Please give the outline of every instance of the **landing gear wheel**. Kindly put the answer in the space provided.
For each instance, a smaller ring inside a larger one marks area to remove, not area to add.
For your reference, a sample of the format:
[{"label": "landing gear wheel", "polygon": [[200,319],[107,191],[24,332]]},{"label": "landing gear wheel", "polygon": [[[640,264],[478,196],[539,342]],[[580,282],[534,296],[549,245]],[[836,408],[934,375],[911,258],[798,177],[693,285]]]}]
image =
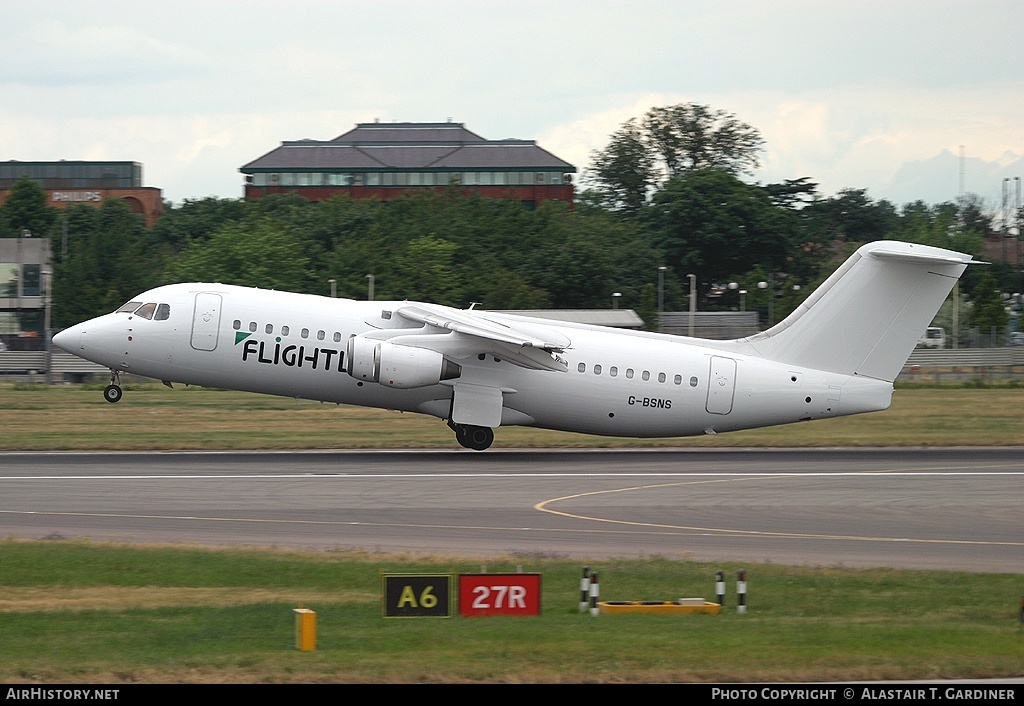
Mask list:
[{"label": "landing gear wheel", "polygon": [[117,384],[111,384],[104,388],[103,395],[105,400],[110,403],[115,403],[119,402],[123,394],[122,390]]},{"label": "landing gear wheel", "polygon": [[494,434],[493,429],[486,427],[467,425],[463,433],[465,441],[464,446],[471,449],[480,451],[485,450],[492,445],[494,438]]},{"label": "landing gear wheel", "polygon": [[485,450],[492,445],[494,438],[494,432],[491,428],[472,425],[460,424],[456,424],[449,422],[449,426],[455,431],[456,439],[461,446],[475,450]]}]

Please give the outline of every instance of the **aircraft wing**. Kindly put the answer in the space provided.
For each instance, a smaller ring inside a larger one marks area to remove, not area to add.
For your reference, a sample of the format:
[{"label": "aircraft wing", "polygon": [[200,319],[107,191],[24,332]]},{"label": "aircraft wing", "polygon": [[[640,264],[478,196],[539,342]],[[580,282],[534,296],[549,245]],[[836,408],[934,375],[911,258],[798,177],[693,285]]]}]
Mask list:
[{"label": "aircraft wing", "polygon": [[399,307],[395,312],[404,319],[436,329],[438,333],[401,336],[402,345],[416,345],[437,350],[443,354],[455,357],[466,357],[476,354],[489,354],[529,369],[567,371],[567,364],[558,354],[570,346],[570,340],[550,327],[528,327],[517,328],[486,318],[475,312],[417,303]]}]

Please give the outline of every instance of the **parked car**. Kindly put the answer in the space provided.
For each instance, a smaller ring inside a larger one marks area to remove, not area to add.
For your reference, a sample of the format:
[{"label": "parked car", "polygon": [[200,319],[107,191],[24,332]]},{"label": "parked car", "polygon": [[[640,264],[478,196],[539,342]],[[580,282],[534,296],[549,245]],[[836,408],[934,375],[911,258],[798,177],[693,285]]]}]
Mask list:
[{"label": "parked car", "polygon": [[1024,346],[1024,332],[1012,332],[1010,335],[1010,346]]},{"label": "parked car", "polygon": [[944,328],[938,327],[928,327],[924,335],[921,336],[917,344],[918,348],[931,348],[944,349],[946,346],[946,333]]}]

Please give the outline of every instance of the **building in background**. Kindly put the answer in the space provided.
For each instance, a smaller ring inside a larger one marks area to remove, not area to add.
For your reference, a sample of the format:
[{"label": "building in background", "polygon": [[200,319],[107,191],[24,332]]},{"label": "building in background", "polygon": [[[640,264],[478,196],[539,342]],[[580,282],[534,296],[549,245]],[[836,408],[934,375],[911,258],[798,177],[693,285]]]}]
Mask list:
[{"label": "building in background", "polygon": [[21,237],[17,238],[0,238],[0,351],[43,351],[46,347],[46,331],[49,325],[50,243],[49,238]]},{"label": "building in background", "polygon": [[152,226],[164,210],[161,189],[143,186],[142,165],[136,162],[96,162],[84,161],[24,162],[12,160],[0,163],[0,206],[4,203],[13,185],[21,178],[27,177],[36,181],[47,193],[47,201],[50,206],[65,208],[71,204],[83,203],[97,205],[108,199],[117,198],[125,201],[132,211],[145,216],[147,226]]},{"label": "building in background", "polygon": [[312,201],[322,201],[343,193],[355,198],[392,199],[410,190],[455,188],[474,191],[486,197],[517,200],[532,208],[546,200],[572,202],[574,194],[572,182],[575,167],[538,146],[535,141],[517,139],[487,140],[467,130],[462,123],[375,123],[359,123],[355,128],[329,141],[304,140],[284,142],[277,148],[240,168],[245,177],[245,199],[257,199],[269,194],[294,192]]}]

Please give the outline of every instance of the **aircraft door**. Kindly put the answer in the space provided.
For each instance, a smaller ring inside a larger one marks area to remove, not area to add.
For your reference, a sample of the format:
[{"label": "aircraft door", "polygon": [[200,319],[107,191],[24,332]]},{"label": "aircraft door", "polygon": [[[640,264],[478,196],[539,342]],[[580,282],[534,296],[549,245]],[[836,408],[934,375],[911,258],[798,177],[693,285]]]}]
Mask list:
[{"label": "aircraft door", "polygon": [[222,298],[220,294],[202,293],[196,293],[191,338],[191,347],[197,350],[208,351],[215,350],[218,340]]},{"label": "aircraft door", "polygon": [[706,408],[709,413],[724,415],[729,414],[732,410],[735,388],[736,360],[719,356],[712,356],[710,362],[709,386],[706,404]]}]

